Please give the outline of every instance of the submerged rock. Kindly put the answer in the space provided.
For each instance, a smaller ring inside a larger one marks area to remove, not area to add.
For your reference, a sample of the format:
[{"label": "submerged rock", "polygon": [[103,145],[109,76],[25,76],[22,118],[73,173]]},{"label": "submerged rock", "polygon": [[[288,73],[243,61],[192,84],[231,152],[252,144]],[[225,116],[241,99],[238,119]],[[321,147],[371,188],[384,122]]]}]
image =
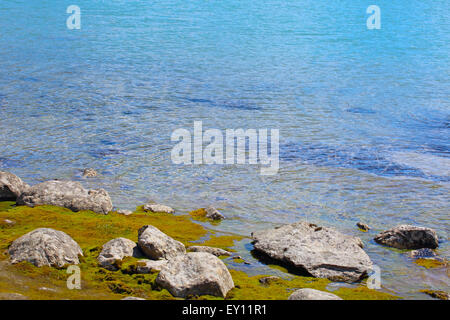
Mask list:
[{"label": "submerged rock", "polygon": [[19,196],[26,190],[29,188],[29,185],[25,183],[17,176],[13,174],[8,172],[0,171],[0,201],[16,201]]},{"label": "submerged rock", "polygon": [[155,260],[162,259],[169,259],[181,254],[185,254],[186,250],[184,245],[180,242],[168,236],[155,227],[150,225],[146,225],[139,229],[138,234],[138,244],[143,253],[148,257]]},{"label": "submerged rock", "polygon": [[221,256],[231,256],[232,253],[228,251],[224,250],[220,248],[211,247],[207,246],[190,246],[188,249],[189,251],[194,252],[206,252],[214,255],[218,257]]},{"label": "submerged rock", "polygon": [[211,206],[205,208],[206,214],[206,218],[208,218],[214,220],[221,220],[225,219],[225,215],[224,217],[218,210]]},{"label": "submerged rock", "polygon": [[177,256],[168,262],[167,266],[161,270],[156,280],[157,284],[166,289],[174,296],[179,297],[186,297],[190,295],[211,295],[221,297],[225,297],[228,292],[234,287],[234,282],[228,270],[225,265],[220,259],[213,255],[205,252],[191,252],[184,255]]},{"label": "submerged rock", "polygon": [[103,248],[97,259],[99,263],[103,268],[114,271],[118,269],[115,263],[122,260],[126,257],[138,257],[142,256],[138,247],[136,243],[128,239],[124,238],[116,238],[109,241],[103,245]]},{"label": "submerged rock", "polygon": [[85,190],[79,182],[69,181],[65,181],[51,180],[36,185],[23,192],[17,200],[17,205],[26,205],[32,207],[39,205],[53,205],[67,208],[74,211],[89,210],[102,214],[106,214],[112,210],[112,203],[108,193],[104,189],[94,190]]},{"label": "submerged rock", "polygon": [[301,289],[297,290],[289,296],[288,300],[343,300],[343,299],[331,293],[317,290],[309,288],[303,288],[305,289]]},{"label": "submerged rock", "polygon": [[377,243],[396,248],[401,249],[412,249],[429,248],[434,249],[438,247],[438,238],[435,231],[429,228],[420,227],[408,225],[401,225],[383,232],[377,235],[374,239]]},{"label": "submerged rock", "polygon": [[299,222],[277,228],[259,231],[252,233],[254,248],[268,256],[281,262],[286,263],[302,271],[306,271],[314,277],[327,278],[333,281],[355,282],[366,276],[369,271],[372,267],[372,262],[362,248],[363,244],[359,238],[345,235],[331,228],[321,227],[305,222]]},{"label": "submerged rock", "polygon": [[17,263],[23,261],[27,261],[38,267],[45,266],[49,266],[62,267],[67,264],[79,264],[79,255],[83,255],[81,248],[70,236],[63,232],[47,228],[40,228],[32,231],[13,241],[8,250],[12,263]]},{"label": "submerged rock", "polygon": [[88,168],[83,170],[83,177],[96,177],[98,175],[97,171],[92,168]]},{"label": "submerged rock", "polygon": [[172,214],[176,211],[174,209],[168,206],[160,204],[153,203],[149,203],[145,205],[144,205],[143,209],[146,211],[152,212],[155,213],[165,213]]},{"label": "submerged rock", "polygon": [[366,231],[370,230],[370,228],[367,224],[360,222],[356,223],[356,224],[358,227],[359,228],[362,230]]}]

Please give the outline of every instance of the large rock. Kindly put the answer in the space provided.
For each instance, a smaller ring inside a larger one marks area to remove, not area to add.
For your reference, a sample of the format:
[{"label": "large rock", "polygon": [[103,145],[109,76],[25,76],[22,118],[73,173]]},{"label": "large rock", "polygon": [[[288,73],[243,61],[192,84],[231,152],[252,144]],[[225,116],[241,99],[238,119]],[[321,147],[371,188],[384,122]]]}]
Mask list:
[{"label": "large rock", "polygon": [[167,260],[180,254],[184,254],[186,251],[185,246],[181,242],[177,241],[170,237],[165,234],[155,227],[150,225],[145,225],[139,229],[138,234],[138,244],[143,253],[148,257],[155,260],[162,259],[167,259]]},{"label": "large rock", "polygon": [[13,241],[8,250],[12,263],[17,263],[23,261],[27,261],[38,267],[45,266],[49,266],[62,267],[67,264],[79,264],[79,255],[83,255],[81,248],[70,236],[63,232],[47,228],[40,228],[32,231]]},{"label": "large rock", "polygon": [[38,184],[23,192],[17,200],[17,204],[30,206],[32,207],[38,205],[53,205],[68,208],[74,211],[89,210],[102,214],[106,214],[112,210],[112,202],[107,192],[103,189],[95,190],[85,190],[79,182],[69,181],[63,181],[53,180]]},{"label": "large rock", "polygon": [[264,230],[252,233],[254,249],[272,258],[295,267],[302,271],[306,271],[314,277],[327,278],[333,281],[355,282],[366,276],[368,272],[372,267],[372,263],[369,257],[362,249],[363,245],[360,239],[355,237],[345,235],[331,228],[321,227],[305,222],[300,222],[273,229]]},{"label": "large rock", "polygon": [[231,256],[231,252],[224,250],[220,248],[205,246],[190,246],[188,249],[189,251],[194,252],[206,252],[214,255],[218,257],[221,256]]},{"label": "large rock", "polygon": [[116,238],[109,241],[103,245],[103,248],[97,259],[99,263],[103,268],[114,271],[118,269],[115,263],[116,261],[120,261],[127,257],[140,257],[141,255],[140,251],[136,243],[128,239],[124,238]]},{"label": "large rock", "polygon": [[30,187],[25,183],[18,177],[12,173],[0,171],[0,201],[16,201],[17,199],[22,193]]},{"label": "large rock", "polygon": [[438,247],[438,238],[435,231],[429,228],[419,227],[408,225],[401,225],[383,232],[377,235],[374,239],[376,242],[384,245],[400,249],[412,249],[429,248],[434,249]]},{"label": "large rock", "polygon": [[343,300],[343,299],[331,293],[317,290],[309,288],[303,288],[305,289],[301,289],[297,290],[289,296],[288,300]]},{"label": "large rock", "polygon": [[203,252],[191,252],[184,255],[177,256],[168,262],[167,266],[162,269],[156,280],[157,284],[166,289],[174,296],[179,297],[186,297],[190,295],[211,295],[221,297],[225,297],[229,290],[234,287],[234,282],[228,270],[223,262],[218,258],[211,254]]}]

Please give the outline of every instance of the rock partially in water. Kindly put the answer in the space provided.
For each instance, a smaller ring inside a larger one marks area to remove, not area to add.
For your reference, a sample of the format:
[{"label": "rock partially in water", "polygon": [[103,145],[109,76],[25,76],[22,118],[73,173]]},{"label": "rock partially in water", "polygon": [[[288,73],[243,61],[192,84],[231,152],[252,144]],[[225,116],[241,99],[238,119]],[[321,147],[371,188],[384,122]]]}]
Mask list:
[{"label": "rock partially in water", "polygon": [[81,248],[70,236],[63,232],[48,228],[40,228],[32,231],[13,241],[8,250],[12,264],[23,261],[27,261],[38,267],[45,266],[63,267],[64,265],[71,264],[79,264],[79,255],[83,255]]},{"label": "rock partially in water", "polygon": [[358,227],[359,228],[364,231],[366,231],[370,230],[370,228],[367,224],[360,222],[356,223],[356,224]]},{"label": "rock partially in water", "polygon": [[436,290],[422,290],[420,291],[434,298],[442,300],[449,300],[450,298],[450,294],[444,291]]},{"label": "rock partially in water", "polygon": [[153,203],[149,203],[145,205],[144,205],[143,209],[146,211],[152,212],[155,213],[165,213],[172,214],[176,211],[174,209],[168,206],[160,204]]},{"label": "rock partially in water", "polygon": [[206,214],[206,218],[208,218],[214,220],[221,220],[225,219],[225,216],[224,216],[215,208],[211,206],[205,208]]},{"label": "rock partially in water", "polygon": [[331,293],[317,290],[309,288],[303,288],[305,289],[301,289],[297,290],[289,296],[288,300],[343,300],[343,299]]},{"label": "rock partially in water", "polygon": [[92,168],[87,168],[83,170],[83,177],[96,177],[98,175],[97,171]]},{"label": "rock partially in water", "polygon": [[187,253],[186,252],[185,246],[180,242],[168,236],[155,227],[150,225],[145,225],[139,229],[138,234],[138,244],[143,253],[148,257],[155,260],[162,259],[168,260],[178,255]]},{"label": "rock partially in water", "polygon": [[109,195],[104,189],[94,190],[85,190],[79,182],[69,181],[65,181],[51,180],[36,185],[23,192],[17,200],[17,205],[26,205],[32,207],[39,205],[53,205],[67,208],[73,211],[89,210],[103,214],[108,214],[112,209],[112,203]]},{"label": "rock partially in water", "polygon": [[142,255],[136,243],[128,239],[124,238],[116,238],[109,241],[103,245],[103,248],[97,259],[100,266],[106,269],[114,271],[118,269],[116,262],[121,261],[126,257],[141,257]]},{"label": "rock partially in water", "polygon": [[25,191],[29,188],[29,185],[25,183],[17,176],[13,174],[8,172],[0,171],[0,201],[16,201],[19,196]]},{"label": "rock partially in water", "polygon": [[359,238],[345,235],[331,228],[325,227],[321,227],[305,222],[299,222],[272,229],[259,231],[252,233],[254,248],[255,250],[263,253],[271,258],[287,264],[296,268],[300,271],[305,271],[314,277],[327,278],[333,281],[355,282],[365,277],[372,267],[372,262],[362,248],[363,244]]},{"label": "rock partially in water", "polygon": [[206,252],[214,255],[218,257],[221,256],[231,256],[232,253],[228,251],[224,250],[220,248],[211,247],[207,246],[190,246],[188,249],[189,251],[194,252]]},{"label": "rock partially in water", "polygon": [[434,249],[438,247],[438,238],[435,231],[429,228],[420,227],[409,225],[401,225],[383,232],[377,235],[374,239],[377,243],[396,248],[401,249],[412,249],[429,248]]},{"label": "rock partially in water", "polygon": [[425,258],[432,258],[437,256],[437,255],[432,249],[426,248],[420,248],[422,249],[413,250],[408,253],[409,257],[416,259]]},{"label": "rock partially in water", "polygon": [[166,267],[162,269],[157,278],[156,283],[170,292],[173,296],[180,297],[186,297],[192,295],[211,295],[221,297],[225,297],[228,292],[234,287],[234,282],[228,270],[225,265],[220,259],[213,255],[205,252],[191,252],[184,255],[180,255],[170,260]]}]

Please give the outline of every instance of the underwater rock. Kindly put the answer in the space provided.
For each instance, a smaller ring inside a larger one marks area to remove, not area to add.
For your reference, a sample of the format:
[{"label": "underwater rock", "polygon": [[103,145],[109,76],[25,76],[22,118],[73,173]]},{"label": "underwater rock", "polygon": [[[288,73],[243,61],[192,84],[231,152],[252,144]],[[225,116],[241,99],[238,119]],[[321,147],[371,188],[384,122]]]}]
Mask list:
[{"label": "underwater rock", "polygon": [[298,222],[276,228],[254,232],[252,233],[254,249],[282,263],[285,263],[299,269],[299,271],[305,271],[314,277],[323,278],[327,278],[333,281],[355,282],[366,276],[368,272],[372,267],[372,263],[369,257],[362,248],[363,244],[359,238],[345,235],[331,228],[325,227],[317,227],[316,225],[305,222]]},{"label": "underwater rock", "polygon": [[26,190],[29,188],[29,185],[25,183],[17,176],[13,174],[8,172],[0,171],[0,201],[16,201],[19,196]]},{"label": "underwater rock", "polygon": [[206,214],[206,218],[208,218],[214,220],[221,220],[225,219],[225,215],[224,217],[218,210],[211,206],[205,208]]},{"label": "underwater rock", "polygon": [[289,296],[288,300],[343,300],[343,299],[331,293],[317,290],[309,288],[303,288],[305,289],[301,289],[297,290]]},{"label": "underwater rock", "polygon": [[124,238],[116,238],[109,241],[103,245],[103,248],[97,259],[100,265],[104,268],[109,270],[114,271],[118,269],[114,262],[120,261],[127,257],[141,257],[142,255],[136,243],[128,239]]},{"label": "underwater rock", "polygon": [[358,227],[359,228],[362,230],[366,231],[370,230],[370,227],[366,224],[361,222],[357,222],[356,224]]},{"label": "underwater rock", "polygon": [[104,189],[94,190],[85,190],[79,182],[51,180],[36,185],[28,189],[20,195],[17,200],[17,205],[26,205],[32,207],[39,205],[53,205],[67,208],[73,211],[89,210],[103,214],[108,214],[112,209],[112,204],[110,196]]},{"label": "underwater rock", "polygon": [[155,227],[150,225],[145,225],[139,229],[138,234],[138,244],[143,253],[148,257],[155,260],[162,259],[169,259],[181,254],[185,254],[186,252],[185,246],[180,242],[168,236]]},{"label": "underwater rock", "polygon": [[214,255],[218,257],[221,256],[231,256],[231,252],[224,250],[224,249],[206,246],[191,246],[187,248],[189,249],[188,250],[192,252],[206,252]]},{"label": "underwater rock", "polygon": [[429,248],[434,249],[438,247],[438,238],[435,231],[429,228],[420,227],[408,225],[401,225],[383,232],[377,235],[374,239],[377,243],[396,248],[401,249],[412,249]]},{"label": "underwater rock", "polygon": [[145,205],[144,205],[143,209],[146,211],[149,211],[155,213],[165,213],[172,214],[176,211],[174,209],[168,206],[154,203],[149,203]]},{"label": "underwater rock", "polygon": [[45,266],[49,266],[62,267],[67,264],[79,264],[79,255],[83,255],[81,248],[70,236],[63,232],[48,228],[40,228],[32,231],[13,241],[8,250],[12,264],[23,261],[27,261],[38,267]]},{"label": "underwater rock", "polygon": [[213,255],[205,252],[191,252],[184,255],[180,255],[170,260],[165,268],[163,268],[156,279],[156,283],[170,292],[173,296],[180,297],[186,297],[190,295],[211,295],[221,297],[225,297],[228,292],[235,286],[231,275],[225,265],[220,259]]},{"label": "underwater rock", "polygon": [[83,177],[96,177],[98,175],[97,171],[92,168],[88,168],[83,170]]}]

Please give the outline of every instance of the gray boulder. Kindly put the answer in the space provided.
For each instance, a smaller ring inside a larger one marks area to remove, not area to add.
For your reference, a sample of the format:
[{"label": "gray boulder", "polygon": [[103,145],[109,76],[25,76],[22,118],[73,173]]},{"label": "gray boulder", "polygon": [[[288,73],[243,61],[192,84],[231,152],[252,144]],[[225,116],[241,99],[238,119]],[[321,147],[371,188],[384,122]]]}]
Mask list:
[{"label": "gray boulder", "polygon": [[40,228],[32,231],[13,241],[8,250],[12,263],[17,263],[23,261],[27,261],[38,267],[45,266],[49,266],[62,267],[67,264],[79,264],[79,255],[83,255],[81,248],[70,236],[63,232],[47,228]]},{"label": "gray boulder", "polygon": [[53,180],[38,184],[24,191],[17,200],[17,204],[33,207],[37,205],[53,205],[67,208],[74,211],[89,210],[102,214],[106,214],[112,210],[112,202],[107,192],[103,189],[95,190],[85,190],[79,182],[69,181],[63,181]]},{"label": "gray boulder", "polygon": [[143,253],[148,257],[155,260],[162,259],[169,259],[178,255],[183,254],[186,252],[185,246],[180,242],[168,236],[155,227],[150,225],[146,225],[139,229],[138,234],[138,244]]},{"label": "gray boulder", "polygon": [[221,297],[225,297],[229,290],[234,289],[234,282],[228,270],[223,262],[218,258],[211,254],[203,252],[191,252],[184,255],[177,256],[168,262],[167,266],[163,268],[156,279],[156,283],[170,292],[173,296],[180,297],[186,297],[190,295],[211,295]]},{"label": "gray boulder", "polygon": [[174,209],[168,206],[160,204],[153,203],[149,203],[143,206],[144,211],[146,211],[154,213],[165,213],[172,214],[176,211]]},{"label": "gray boulder", "polygon": [[134,273],[143,274],[148,274],[161,271],[167,264],[167,260],[161,259],[163,260],[155,260],[141,259],[136,263]]},{"label": "gray boulder", "polygon": [[25,183],[17,176],[11,173],[7,172],[0,171],[0,201],[16,201],[20,194],[30,187]]},{"label": "gray boulder", "polygon": [[434,249],[438,247],[438,238],[435,231],[429,228],[419,227],[408,225],[401,225],[383,232],[377,235],[374,239],[377,243],[396,248],[401,249],[412,249],[429,248]]},{"label": "gray boulder", "polygon": [[211,247],[207,246],[190,246],[188,249],[189,251],[194,252],[206,252],[214,255],[218,257],[221,256],[231,256],[232,253],[228,251],[224,250],[220,248]]},{"label": "gray boulder", "polygon": [[301,289],[297,290],[289,296],[288,300],[343,300],[343,299],[331,293],[317,290],[308,288],[303,288],[305,289]]},{"label": "gray boulder", "polygon": [[254,249],[266,255],[283,263],[286,263],[302,271],[306,271],[314,277],[327,278],[333,281],[355,282],[366,276],[368,272],[372,267],[372,262],[362,248],[363,244],[359,238],[345,235],[331,228],[321,227],[305,222],[299,222],[272,229],[259,231],[252,233]]},{"label": "gray boulder", "polygon": [[225,215],[224,217],[218,210],[211,206],[205,208],[206,214],[206,218],[208,218],[214,220],[221,220],[225,219]]},{"label": "gray boulder", "polygon": [[141,255],[140,251],[136,243],[128,239],[124,238],[116,238],[109,241],[103,245],[103,248],[97,259],[99,263],[99,265],[106,269],[114,271],[118,269],[114,262],[120,261],[127,257],[140,257]]},{"label": "gray boulder", "polygon": [[126,216],[133,214],[134,213],[130,210],[126,210],[120,209],[122,210],[118,210],[116,211],[117,213],[118,214]]}]

